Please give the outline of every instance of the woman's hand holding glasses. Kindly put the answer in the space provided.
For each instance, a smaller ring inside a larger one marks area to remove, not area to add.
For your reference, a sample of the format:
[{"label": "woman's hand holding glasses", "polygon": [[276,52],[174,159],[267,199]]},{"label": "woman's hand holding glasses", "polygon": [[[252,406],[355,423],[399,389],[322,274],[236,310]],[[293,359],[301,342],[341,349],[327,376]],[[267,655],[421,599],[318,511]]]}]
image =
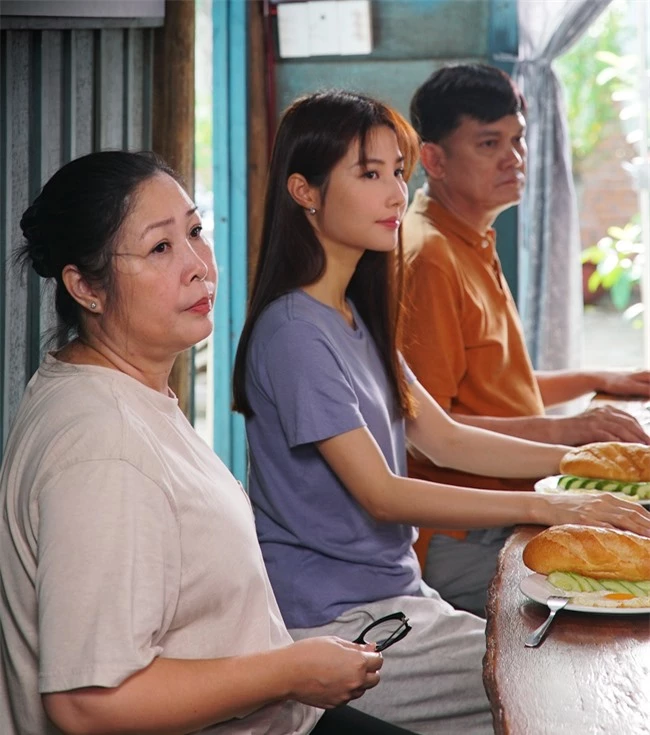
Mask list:
[{"label": "woman's hand holding glasses", "polygon": [[327,709],[343,704],[359,697],[368,689],[379,684],[379,670],[384,662],[381,654],[375,650],[374,644],[359,645],[333,636],[326,636],[299,641],[285,649],[290,658],[287,662],[287,669],[294,674],[294,683],[289,698],[314,706]]},{"label": "woman's hand holding glasses", "polygon": [[365,627],[355,641],[351,642],[332,636],[305,639],[287,647],[286,652],[291,658],[287,662],[287,670],[294,672],[294,683],[289,697],[303,703],[322,708],[332,708],[361,697],[366,690],[379,684],[379,670],[384,662],[381,652],[406,636],[411,629],[407,618],[401,611],[375,620]]}]

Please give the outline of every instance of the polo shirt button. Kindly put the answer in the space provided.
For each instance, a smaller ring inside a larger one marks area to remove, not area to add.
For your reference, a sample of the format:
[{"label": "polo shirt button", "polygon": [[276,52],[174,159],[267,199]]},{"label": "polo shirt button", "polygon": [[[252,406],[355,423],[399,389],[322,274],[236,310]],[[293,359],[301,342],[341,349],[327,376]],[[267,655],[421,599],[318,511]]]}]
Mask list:
[{"label": "polo shirt button", "polygon": [[482,248],[486,248],[489,247],[489,240],[485,239],[483,239],[481,244]]}]

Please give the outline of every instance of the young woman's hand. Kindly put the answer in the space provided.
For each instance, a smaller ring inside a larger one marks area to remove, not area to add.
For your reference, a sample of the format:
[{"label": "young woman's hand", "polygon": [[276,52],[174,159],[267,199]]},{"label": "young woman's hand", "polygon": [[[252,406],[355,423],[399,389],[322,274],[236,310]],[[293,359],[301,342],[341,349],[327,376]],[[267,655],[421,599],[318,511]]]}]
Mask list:
[{"label": "young woman's hand", "polygon": [[332,708],[358,698],[368,689],[377,685],[379,681],[379,670],[384,662],[381,654],[374,651],[374,644],[359,645],[332,636],[307,639],[297,642],[287,649],[292,657],[291,662],[292,669],[295,674],[291,697],[306,704],[322,708]]},{"label": "young woman's hand", "polygon": [[603,493],[599,495],[566,494],[558,495],[536,495],[535,499],[542,498],[544,502],[540,522],[545,525],[570,524],[587,525],[605,527],[612,527],[650,537],[650,513],[640,505],[632,501],[621,499],[608,493]]}]

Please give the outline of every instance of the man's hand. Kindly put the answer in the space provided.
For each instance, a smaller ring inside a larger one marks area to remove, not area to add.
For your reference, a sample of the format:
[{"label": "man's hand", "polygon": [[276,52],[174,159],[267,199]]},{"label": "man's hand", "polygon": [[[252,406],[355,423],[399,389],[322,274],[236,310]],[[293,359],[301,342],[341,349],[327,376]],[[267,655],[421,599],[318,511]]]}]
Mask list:
[{"label": "man's hand", "polygon": [[626,396],[641,396],[646,398],[650,398],[650,371],[603,371],[595,374],[597,381],[595,391],[613,395]]},{"label": "man's hand", "polygon": [[563,418],[554,419],[553,441],[557,443],[576,446],[592,442],[611,441],[634,442],[645,444],[650,444],[650,437],[635,418],[626,412],[611,406],[604,406],[588,410],[579,415]]}]

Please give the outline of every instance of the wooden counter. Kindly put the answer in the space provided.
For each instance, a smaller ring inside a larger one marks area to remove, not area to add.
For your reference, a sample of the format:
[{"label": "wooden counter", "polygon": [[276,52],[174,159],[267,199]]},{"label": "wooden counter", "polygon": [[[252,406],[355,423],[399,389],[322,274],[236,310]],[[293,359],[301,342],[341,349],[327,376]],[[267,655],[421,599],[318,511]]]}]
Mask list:
[{"label": "wooden counter", "polygon": [[528,600],[519,589],[519,582],[530,573],[521,560],[523,549],[528,540],[542,529],[525,525],[515,530],[501,553],[498,569],[489,591],[487,611],[487,651],[484,661],[484,681],[491,703],[496,733],[512,735],[637,735],[650,734],[650,615],[626,615],[559,612],[543,643],[537,648],[524,648],[524,642],[528,635],[543,622],[547,614],[547,607]]}]

